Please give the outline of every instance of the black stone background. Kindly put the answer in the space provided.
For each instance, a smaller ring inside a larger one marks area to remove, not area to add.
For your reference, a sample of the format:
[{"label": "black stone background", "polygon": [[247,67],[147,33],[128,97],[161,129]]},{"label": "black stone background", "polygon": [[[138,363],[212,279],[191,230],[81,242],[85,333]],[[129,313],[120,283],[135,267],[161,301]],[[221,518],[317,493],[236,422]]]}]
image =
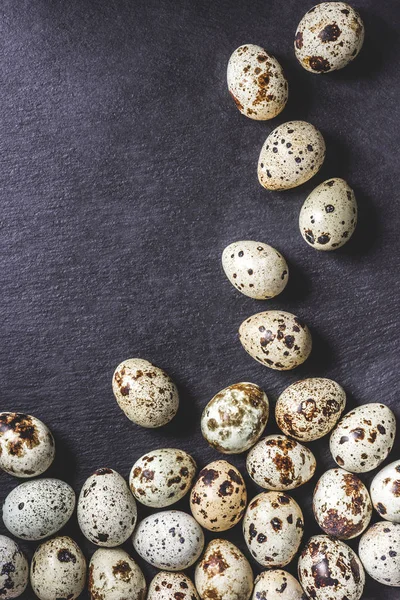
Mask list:
[{"label": "black stone background", "polygon": [[[3,0],[0,6],[0,114],[1,410],[27,411],[42,419],[55,434],[58,458],[48,474],[68,481],[78,493],[85,479],[98,467],[111,466],[127,478],[132,465],[145,451],[173,445],[191,452],[200,466],[223,456],[208,447],[199,432],[201,410],[216,392],[232,383],[245,380],[260,384],[269,394],[272,414],[265,433],[274,433],[273,407],[280,392],[299,377],[326,376],[341,382],[348,394],[348,407],[375,401],[387,403],[400,418],[397,386],[398,312],[398,127],[399,1],[356,0],[368,32],[362,53],[347,69],[325,76],[310,75],[297,64],[293,51],[294,30],[302,16],[313,1],[245,0],[68,0]],[[328,153],[323,169],[308,183],[289,192],[268,192],[257,183],[257,156],[266,137],[276,125],[291,119],[307,119],[323,131]],[[244,43],[258,43],[280,59],[290,83],[290,101],[282,114],[271,122],[254,122],[240,115],[226,89],[226,65],[232,50]],[[118,363],[128,357],[143,357],[166,369],[179,386],[182,406],[174,422],[159,430],[144,430],[131,423],[118,408],[111,391],[111,376]],[[292,311],[311,326],[315,348],[306,364],[294,371],[279,373],[258,364],[243,351],[236,335],[239,324],[252,313],[275,308]],[[332,254],[313,251],[300,236],[297,223],[300,206],[309,192],[327,177],[343,177],[354,187],[359,205],[359,226],[349,244]],[[279,249],[290,263],[290,281],[284,293],[271,301],[255,301],[238,293],[224,277],[219,259],[224,246],[240,239],[263,241]],[[305,539],[319,531],[311,512],[311,494],[318,476],[333,465],[326,438],[310,445],[318,460],[318,473],[311,483],[292,492],[306,515]],[[363,599],[400,599],[399,589],[380,586],[368,578]],[[71,535],[82,547],[88,560],[96,548],[80,535],[74,516],[62,532]],[[2,472],[0,479],[0,501],[19,481]],[[239,525],[225,535],[247,553]],[[244,455],[228,458],[244,472]],[[139,560],[149,582],[155,571]],[[20,543],[30,557],[37,543]],[[261,491],[247,479],[250,498]],[[387,463],[400,457],[399,440]],[[188,510],[187,498],[174,507]],[[368,483],[375,472],[361,477]],[[149,513],[140,505],[140,518]],[[34,597],[29,589],[22,598]]]}]

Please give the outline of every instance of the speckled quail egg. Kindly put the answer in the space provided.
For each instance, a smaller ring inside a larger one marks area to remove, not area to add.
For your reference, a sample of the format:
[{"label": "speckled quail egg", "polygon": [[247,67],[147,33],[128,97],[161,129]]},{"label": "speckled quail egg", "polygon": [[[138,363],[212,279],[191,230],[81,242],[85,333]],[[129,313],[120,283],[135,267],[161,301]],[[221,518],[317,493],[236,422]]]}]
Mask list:
[{"label": "speckled quail egg", "polygon": [[174,383],[166,373],[146,360],[133,358],[120,363],[114,373],[112,383],[114,394],[118,404],[129,419],[138,425],[148,428],[157,428],[166,424],[176,415],[179,404],[179,397],[177,389]]},{"label": "speckled quail egg", "polygon": [[255,314],[244,321],[239,329],[239,338],[245,350],[256,360],[266,366],[276,370],[290,370],[302,364],[309,356],[312,346],[311,334],[307,326],[297,317],[287,312],[273,310]]},{"label": "speckled quail egg", "polygon": [[324,161],[326,148],[323,136],[312,124],[302,121],[292,121],[280,125],[269,134],[261,150],[258,163],[258,176],[260,184],[268,190],[286,190],[299,186],[313,177],[320,169]]},{"label": "speckled quail egg", "polygon": [[284,491],[293,489],[309,481],[314,474],[316,466],[316,461],[312,451],[295,441],[281,435],[270,435],[258,442],[249,452],[246,463],[247,470],[252,479],[261,487],[269,490]]},{"label": "speckled quail egg", "polygon": [[314,491],[313,502],[313,509],[316,520],[323,531],[328,534],[340,539],[351,539],[361,534],[367,527],[370,521],[372,513],[372,506],[368,491],[364,484],[357,476],[342,469],[336,468],[324,473],[318,481]]},{"label": "speckled quail egg", "polygon": [[124,543],[130,536],[135,528],[137,516],[137,509],[135,500],[126,482],[120,474],[109,468],[100,468],[86,480],[81,490],[77,506],[77,517],[80,528],[85,537],[98,546],[111,547]]},{"label": "speckled quail egg", "polygon": [[361,563],[355,552],[345,543],[325,535],[316,535],[310,539],[301,553],[298,564],[298,573],[300,582],[308,597],[317,600],[358,600],[362,597],[365,581],[365,574]]},{"label": "speckled quail egg", "polygon": [[288,97],[288,84],[281,66],[275,57],[265,51],[262,47],[250,43],[239,47],[232,54],[229,61],[227,71],[227,82],[229,91],[239,110],[243,115],[256,120],[268,120],[278,115],[285,107]]},{"label": "speckled quail egg", "polygon": [[131,490],[136,499],[146,506],[157,508],[167,507],[179,501],[189,490],[196,472],[196,464],[193,458],[182,450],[171,448],[165,448],[152,451],[141,457],[132,468],[129,481]]},{"label": "speckled quail egg", "polygon": [[83,554],[79,547],[70,537],[63,536],[51,539],[40,545],[36,550],[32,559],[30,573],[31,584],[34,592],[40,600],[58,600],[62,599],[75,600],[84,589],[86,577],[86,562]]},{"label": "speckled quail egg", "polygon": [[289,573],[283,570],[273,569],[261,573],[256,579],[252,599],[253,600],[306,600],[303,590],[298,581]]},{"label": "speckled quail egg", "polygon": [[400,523],[400,459],[388,465],[376,474],[371,484],[370,490],[372,502],[375,509],[382,518],[393,522]]},{"label": "speckled quail egg", "polygon": [[14,536],[27,540],[39,540],[54,534],[64,526],[72,515],[75,505],[75,494],[72,488],[66,483],[57,479],[45,478],[26,482],[21,484],[12,490],[5,499],[3,507],[3,520],[6,527]]},{"label": "speckled quail egg", "polygon": [[211,463],[201,470],[191,492],[190,505],[193,516],[202,527],[211,531],[225,531],[235,526],[241,519],[245,511],[247,500],[247,495],[245,483],[239,471],[231,464],[223,460],[219,460]]},{"label": "speckled quail egg", "polygon": [[322,437],[331,431],[336,424],[346,405],[346,395],[342,387],[334,381],[326,378],[310,378],[297,381],[285,389],[278,399],[275,410],[276,421],[280,429],[287,435],[301,441],[313,441]]},{"label": "speckled quail egg", "polygon": [[396,423],[394,414],[387,406],[377,403],[370,403],[356,408],[345,415],[331,434],[330,443],[330,449],[335,462],[346,470],[352,472],[365,472],[375,469],[386,459],[393,446],[396,430]]},{"label": "speckled quail egg", "polygon": [[199,557],[204,547],[204,535],[200,526],[194,518],[186,512],[170,510],[152,514],[139,523],[133,535],[132,539],[135,550],[142,558],[155,567],[169,571],[179,571],[187,568],[194,564]]},{"label": "speckled quail egg", "polygon": [[120,600],[124,598],[131,600],[145,600],[146,596],[146,584],[144,576],[140,568],[127,552],[119,548],[101,548],[94,553],[89,564],[88,588],[90,596],[94,600]]},{"label": "speckled quail egg", "polygon": [[360,540],[359,547],[359,556],[368,574],[374,579],[382,584],[395,587],[400,587],[400,524],[386,521],[381,521],[371,526],[363,535]]},{"label": "speckled quail egg", "polygon": [[192,581],[183,573],[165,572],[159,572],[153,579],[150,584],[147,600],[200,600],[198,594]]},{"label": "speckled quail egg", "polygon": [[214,396],[204,409],[201,419],[201,429],[204,437],[210,445],[220,452],[226,454],[236,454],[246,451],[260,438],[267,423],[269,415],[269,402],[266,394],[258,385],[246,382],[241,382],[227,387]]},{"label": "speckled quail egg", "polygon": [[358,12],[348,4],[341,2],[324,2],[313,7],[305,14],[297,27],[294,46],[296,56],[301,65],[308,71],[319,74],[326,73],[343,68],[357,56],[362,47],[364,39],[364,25]]},{"label": "speckled quail egg", "polygon": [[231,244],[224,249],[222,256],[222,264],[224,272],[232,285],[245,295],[255,299],[269,299],[275,297],[283,291],[288,281],[289,269],[285,259],[278,251],[263,242],[249,241],[239,241]]},{"label": "speckled quail egg", "polygon": [[0,599],[7,600],[19,597],[24,591],[27,585],[29,572],[27,559],[20,549],[16,542],[6,536],[0,535]]},{"label": "speckled quail egg", "polygon": [[232,543],[223,539],[214,539],[209,543],[201,560],[196,567],[195,576],[195,584],[200,596],[201,600],[215,599],[216,600],[249,600],[253,589],[253,575],[251,567],[247,559],[237,547]]},{"label": "speckled quail egg", "polygon": [[300,545],[303,534],[304,524],[302,512],[299,506],[292,497],[281,492],[271,491],[261,493],[251,501],[246,511],[243,522],[243,530],[246,543],[252,555],[258,563],[268,568],[285,566],[293,559]]},{"label": "speckled quail egg", "polygon": [[0,468],[6,472],[17,477],[25,478],[38,476],[48,469],[54,459],[55,453],[55,444],[52,434],[44,423],[35,417],[21,413],[3,412],[0,415]]}]

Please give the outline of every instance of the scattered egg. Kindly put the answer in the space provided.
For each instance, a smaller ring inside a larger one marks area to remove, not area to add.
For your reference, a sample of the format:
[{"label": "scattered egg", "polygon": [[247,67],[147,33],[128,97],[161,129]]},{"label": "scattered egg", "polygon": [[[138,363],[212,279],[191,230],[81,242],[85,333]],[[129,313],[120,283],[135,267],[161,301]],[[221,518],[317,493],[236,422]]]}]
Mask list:
[{"label": "scattered egg", "polygon": [[360,540],[359,547],[359,556],[368,574],[375,580],[384,585],[395,587],[400,587],[400,524],[386,521],[381,521],[371,526],[363,535]]},{"label": "scattered egg", "polygon": [[283,570],[273,569],[261,573],[256,579],[253,593],[252,600],[275,600],[306,600],[303,590],[297,580],[289,573]]},{"label": "scattered egg", "polygon": [[26,589],[28,582],[29,571],[28,562],[25,556],[20,549],[16,542],[6,536],[0,535],[0,599],[7,600],[19,597]]},{"label": "scattered egg", "polygon": [[376,474],[372,481],[370,490],[372,502],[375,509],[382,518],[393,522],[400,523],[400,459],[389,464]]},{"label": "scattered egg", "polygon": [[192,581],[185,574],[181,573],[165,572],[159,572],[153,579],[150,585],[147,600],[200,600],[199,596]]},{"label": "scattered egg", "polygon": [[131,600],[145,600],[146,596],[146,584],[144,576],[141,570],[134,560],[129,555],[129,554],[120,548],[100,548],[93,555],[90,562],[89,567],[88,588],[90,596],[93,600],[120,600],[124,598]]}]

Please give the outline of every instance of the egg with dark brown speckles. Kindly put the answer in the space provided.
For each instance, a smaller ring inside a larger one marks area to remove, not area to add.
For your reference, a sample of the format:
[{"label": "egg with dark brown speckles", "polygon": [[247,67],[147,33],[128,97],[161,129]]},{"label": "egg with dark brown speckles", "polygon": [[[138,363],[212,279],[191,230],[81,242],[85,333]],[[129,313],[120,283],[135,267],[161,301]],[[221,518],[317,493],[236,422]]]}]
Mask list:
[{"label": "egg with dark brown speckles", "polygon": [[395,587],[400,587],[400,524],[386,521],[381,521],[371,526],[363,535],[360,540],[359,547],[359,555],[367,573],[375,580],[384,585]]},{"label": "egg with dark brown speckles", "polygon": [[147,600],[200,600],[199,596],[191,579],[183,573],[169,572],[164,571],[158,573],[153,579],[150,584]]},{"label": "egg with dark brown speckles", "polygon": [[386,466],[376,474],[371,484],[370,490],[372,502],[375,509],[382,518],[393,522],[400,523],[400,459]]},{"label": "egg with dark brown speckles", "polygon": [[252,600],[279,600],[305,600],[304,592],[299,583],[291,574],[286,571],[278,569],[273,569],[263,572],[256,578],[255,583]]},{"label": "egg with dark brown speckles", "polygon": [[146,596],[146,584],[144,576],[140,568],[130,555],[120,548],[99,548],[92,556],[89,566],[88,588],[90,596],[93,600],[120,600],[125,598],[131,600],[145,600]]},{"label": "egg with dark brown speckles", "polygon": [[0,535],[0,597],[4,600],[8,600],[19,597],[25,590],[27,586],[29,573],[28,562],[25,556],[15,541],[5,536]]}]

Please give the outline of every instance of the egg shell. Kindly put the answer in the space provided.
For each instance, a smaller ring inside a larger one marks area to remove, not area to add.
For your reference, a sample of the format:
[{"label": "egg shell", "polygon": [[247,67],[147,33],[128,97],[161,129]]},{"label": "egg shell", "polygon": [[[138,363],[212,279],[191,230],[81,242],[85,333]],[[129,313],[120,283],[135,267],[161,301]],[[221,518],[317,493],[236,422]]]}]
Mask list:
[{"label": "egg shell", "polygon": [[88,589],[90,596],[93,600],[120,600],[124,598],[131,600],[145,600],[147,587],[144,576],[140,568],[127,552],[119,548],[100,548],[92,556],[89,566]]},{"label": "egg shell", "polygon": [[341,2],[325,2],[312,7],[304,16],[297,27],[294,45],[295,53],[298,61],[307,71],[318,74],[326,73],[343,68],[357,56],[362,47],[364,39],[364,24],[358,12],[348,4]]},{"label": "egg shell", "polygon": [[258,385],[247,382],[241,382],[227,387],[214,396],[206,406],[201,417],[201,429],[204,437],[210,445],[220,452],[226,454],[237,454],[245,451],[255,444],[262,434],[267,423],[269,415],[269,403],[267,395]]},{"label": "egg shell", "polygon": [[28,562],[25,556],[15,541],[6,536],[0,535],[0,599],[7,600],[19,597],[27,587],[29,572]]},{"label": "egg shell", "polygon": [[109,547],[117,546],[125,542],[130,536],[135,528],[137,517],[137,509],[135,500],[124,478],[117,472],[109,468],[100,468],[86,480],[81,490],[77,506],[77,517],[80,528],[85,537],[98,546]]},{"label": "egg shell", "polygon": [[361,534],[367,527],[370,521],[372,513],[372,503],[367,489],[363,483],[357,476],[342,469],[335,468],[324,473],[318,481],[314,491],[313,500],[313,510],[317,522],[324,532],[340,539],[351,539]]},{"label": "egg shell", "polygon": [[334,381],[326,378],[309,378],[295,382],[284,390],[277,400],[275,411],[275,415],[278,426],[285,434],[300,441],[310,442],[322,437],[331,431],[339,419],[346,405],[346,394],[342,387]]},{"label": "egg shell", "polygon": [[322,134],[311,124],[303,121],[290,121],[279,126],[272,131],[267,138],[261,150],[258,163],[258,176],[260,184],[268,190],[286,190],[299,186],[313,177],[320,169],[324,161],[326,149]]},{"label": "egg shell", "polygon": [[311,537],[300,555],[298,566],[298,573],[300,582],[309,598],[317,600],[341,600],[345,598],[349,600],[358,600],[362,597],[365,581],[365,576],[362,564],[354,551],[345,543],[325,535],[319,535]]},{"label": "egg shell", "polygon": [[273,569],[271,570],[262,572],[256,579],[253,593],[252,600],[265,600],[269,599],[290,600],[305,600],[305,595],[298,581],[289,573],[283,570]]},{"label": "egg shell", "polygon": [[231,284],[243,294],[249,297],[260,300],[273,298],[283,291],[288,281],[289,271],[285,258],[276,250],[265,243],[247,240],[232,243],[224,249],[222,256],[222,267]]},{"label": "egg shell", "polygon": [[69,485],[61,480],[49,478],[44,478],[25,482],[19,485],[10,492],[4,501],[3,510],[3,522],[7,529],[16,537],[27,540],[39,540],[54,534],[66,524],[72,515],[75,507],[75,493]]},{"label": "egg shell", "polygon": [[45,424],[35,417],[23,413],[3,412],[0,415],[0,468],[6,472],[16,477],[25,478],[34,477],[40,475],[49,468],[54,459],[55,453],[55,444],[53,436]]},{"label": "egg shell", "polygon": [[170,510],[152,514],[140,522],[135,531],[132,539],[135,550],[140,556],[150,564],[160,569],[170,571],[178,571],[186,569],[195,563],[199,557],[204,547],[204,535],[200,526],[194,518],[186,512]]},{"label": "egg shell", "polygon": [[370,576],[381,584],[394,587],[400,587],[400,524],[386,521],[381,521],[371,526],[363,535],[360,540],[359,547],[359,555],[365,569]]},{"label": "egg shell", "polygon": [[299,548],[303,534],[304,524],[303,515],[299,506],[292,497],[281,492],[271,491],[261,493],[251,501],[246,511],[243,522],[243,531],[246,543],[252,555],[258,563],[266,567],[282,567],[290,563]]},{"label": "egg shell", "polygon": [[155,576],[150,584],[147,600],[200,600],[199,596],[192,581],[183,573],[164,572],[160,572]]},{"label": "egg shell", "polygon": [[372,502],[375,509],[382,518],[393,522],[400,523],[400,459],[389,464],[376,474],[371,484],[370,490]]},{"label": "egg shell", "polygon": [[396,422],[394,414],[387,406],[377,403],[372,403],[359,406],[345,415],[340,421],[331,435],[330,442],[330,449],[335,462],[341,467],[348,471],[357,473],[362,472],[367,472],[379,466],[387,457],[393,446],[396,430]]},{"label": "egg shell", "polygon": [[244,348],[255,360],[268,367],[275,370],[290,370],[302,364],[309,356],[312,346],[311,334],[307,326],[296,316],[287,312],[274,310],[257,313],[245,320],[239,328],[239,338]]},{"label": "egg shell", "polygon": [[246,465],[248,473],[255,483],[267,490],[284,491],[290,490],[300,486],[309,481],[314,474],[316,466],[316,461],[312,451],[295,441],[281,435],[270,435],[259,441],[250,451],[247,457]]},{"label": "egg shell", "polygon": [[142,359],[132,358],[120,363],[114,373],[112,383],[113,391],[118,404],[128,418],[136,424],[146,428],[158,428],[170,422],[177,412],[179,404],[179,396],[176,386],[169,376],[161,369]]},{"label": "egg shell", "polygon": [[251,567],[247,559],[237,547],[232,543],[223,539],[214,539],[209,543],[201,560],[196,567],[195,576],[195,584],[200,596],[201,600],[215,599],[216,600],[249,600],[253,589],[253,575]]}]

